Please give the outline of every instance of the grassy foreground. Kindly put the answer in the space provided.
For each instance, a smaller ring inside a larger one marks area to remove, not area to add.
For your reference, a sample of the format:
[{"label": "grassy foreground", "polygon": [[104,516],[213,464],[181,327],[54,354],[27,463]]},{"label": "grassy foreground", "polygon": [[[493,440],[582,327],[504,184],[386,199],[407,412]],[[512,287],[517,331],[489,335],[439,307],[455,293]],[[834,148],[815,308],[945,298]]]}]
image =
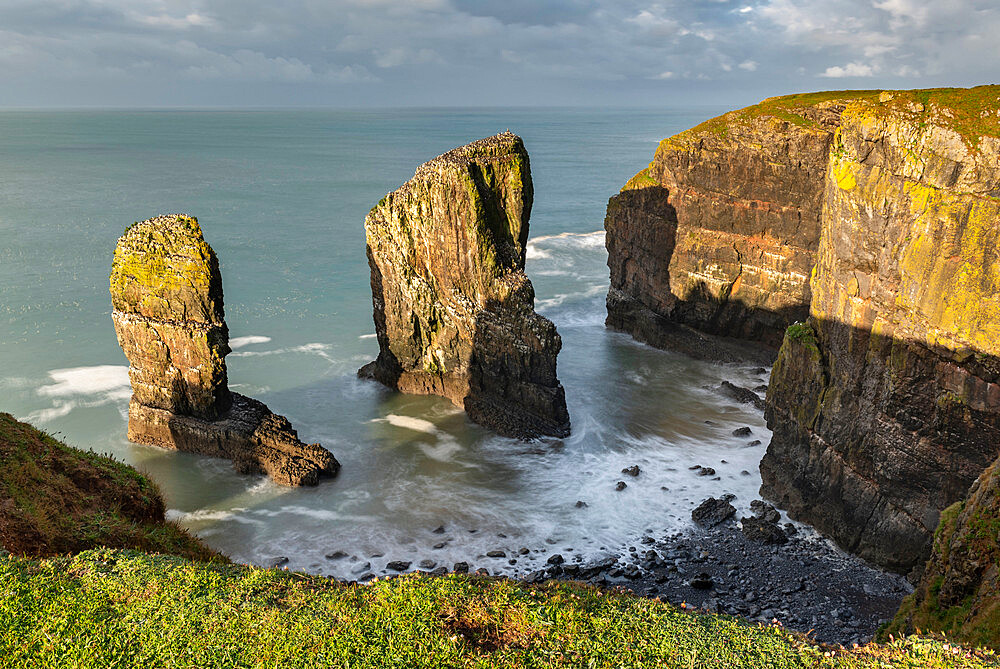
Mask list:
[{"label": "grassy foreground", "polygon": [[105,546],[175,554],[195,559],[225,561],[224,557],[207,548],[176,525],[165,521],[163,500],[155,484],[136,470],[109,457],[73,448],[6,413],[0,413],[0,547],[17,554],[39,556],[73,552]]},{"label": "grassy foreground", "polygon": [[193,562],[177,557],[98,548],[73,556],[34,560],[13,556],[0,557],[0,663],[5,666],[66,667],[551,667],[997,667],[1000,663],[992,653],[958,649],[941,642],[913,637],[850,651],[831,651],[774,626],[750,626],[725,616],[693,615],[666,603],[565,582],[532,587],[507,580],[455,575],[431,577],[414,574],[361,586],[303,574],[215,563]]}]

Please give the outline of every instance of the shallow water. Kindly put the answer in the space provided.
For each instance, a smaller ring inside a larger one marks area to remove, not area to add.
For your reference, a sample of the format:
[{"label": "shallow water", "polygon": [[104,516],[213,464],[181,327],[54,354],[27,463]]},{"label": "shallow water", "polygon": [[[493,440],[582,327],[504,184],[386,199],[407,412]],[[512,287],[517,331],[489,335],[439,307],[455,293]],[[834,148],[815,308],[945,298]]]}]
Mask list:
[{"label": "shallow water", "polygon": [[[468,561],[491,570],[527,571],[540,558],[534,551],[514,566],[483,555],[490,550],[557,548],[592,555],[617,548],[647,530],[682,529],[690,524],[690,509],[708,495],[734,492],[743,511],[760,487],[758,464],[769,435],[759,412],[727,400],[714,390],[724,378],[751,388],[767,380],[751,366],[715,365],[648,348],[602,326],[608,278],[602,228],[606,199],[651,159],[657,141],[722,110],[418,110],[366,112],[70,112],[0,115],[0,406],[77,446],[109,453],[150,473],[165,493],[171,517],[238,561],[261,563],[287,555],[290,567],[348,577],[370,560],[376,574],[388,560]],[[376,353],[362,221],[370,205],[411,176],[416,165],[452,147],[509,128],[521,134],[531,155],[535,194],[527,266],[540,311],[555,322],[565,342],[558,364],[574,428],[571,438],[526,443],[500,438],[472,424],[446,400],[395,394],[354,375]],[[228,462],[130,444],[124,438],[129,391],[126,362],[114,338],[107,285],[113,246],[127,224],[170,210],[196,214],[221,260],[233,352],[228,359],[231,387],[288,416],[305,440],[323,442],[344,465],[339,478],[308,489],[283,489],[260,477],[237,475]],[[716,468],[720,480],[695,475],[694,464]],[[337,549],[359,559],[328,560],[323,556]],[[750,425],[753,437],[735,438],[733,429]],[[620,472],[634,463],[643,470],[636,479]]]}]

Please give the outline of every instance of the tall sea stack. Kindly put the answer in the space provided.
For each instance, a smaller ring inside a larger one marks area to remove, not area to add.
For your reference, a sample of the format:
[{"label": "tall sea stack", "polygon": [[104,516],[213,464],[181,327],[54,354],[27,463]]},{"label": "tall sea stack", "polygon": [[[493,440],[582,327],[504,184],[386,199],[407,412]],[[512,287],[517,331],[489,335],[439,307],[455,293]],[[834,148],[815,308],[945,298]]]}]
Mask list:
[{"label": "tall sea stack", "polygon": [[133,392],[129,407],[128,437],[130,441],[231,459],[236,469],[244,473],[265,473],[282,485],[315,485],[322,475],[335,476],[340,466],[334,456],[318,444],[303,444],[286,418],[271,413],[263,403],[228,391],[225,357],[230,351],[224,313],[222,283],[216,254],[204,240],[197,218],[173,213],[131,225],[119,240],[115,251],[110,282],[114,324],[119,342],[130,362],[129,374]]},{"label": "tall sea stack", "polygon": [[569,421],[564,391],[556,376],[556,361],[562,342],[552,322],[534,312],[534,290],[524,271],[528,226],[533,194],[528,155],[520,138],[508,132],[459,147],[420,166],[411,180],[379,202],[368,214],[365,224],[379,358],[359,370],[360,375],[407,393],[440,395],[463,407],[470,418],[502,435],[521,438],[569,435]]}]

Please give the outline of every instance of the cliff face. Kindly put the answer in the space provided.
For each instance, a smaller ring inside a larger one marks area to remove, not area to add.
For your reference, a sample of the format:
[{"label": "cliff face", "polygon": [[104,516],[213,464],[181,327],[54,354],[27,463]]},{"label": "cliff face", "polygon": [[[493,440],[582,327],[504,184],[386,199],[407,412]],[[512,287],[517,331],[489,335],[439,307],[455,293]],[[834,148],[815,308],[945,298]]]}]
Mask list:
[{"label": "cliff face", "polygon": [[605,226],[611,276],[607,324],[652,345],[694,352],[685,342],[685,326],[706,333],[756,341],[774,349],[780,344],[784,328],[807,315],[810,298],[809,276],[818,243],[827,157],[841,109],[853,98],[873,95],[869,92],[840,92],[771,98],[760,104],[722,116],[663,141],[648,168],[634,177],[609,203]]},{"label": "cliff face", "polygon": [[915,592],[904,601],[888,632],[911,633],[915,630],[945,632],[950,639],[1000,650],[1000,530],[1000,460],[993,463],[977,480],[965,501],[954,504],[941,514],[941,521],[933,539],[933,551]]},{"label": "cliff face", "polygon": [[562,342],[553,324],[533,311],[534,290],[523,269],[533,191],[528,156],[520,138],[507,132],[455,149],[418,167],[414,178],[379,202],[367,216],[365,223],[379,357],[358,373],[404,392],[441,395],[464,407],[471,419],[504,435],[528,438],[541,435],[566,436],[570,428],[563,389],[556,376],[556,358]]},{"label": "cliff face", "polygon": [[112,315],[118,339],[130,363],[129,373],[133,392],[129,408],[128,438],[132,441],[231,459],[238,470],[245,473],[266,473],[283,485],[316,484],[321,475],[334,475],[340,467],[334,456],[317,444],[304,445],[284,417],[274,415],[262,403],[228,391],[225,356],[230,351],[224,315],[222,286],[217,257],[204,238],[196,218],[182,215],[166,215],[132,225],[119,240],[115,252],[110,282],[113,310]]},{"label": "cliff face", "polygon": [[838,541],[842,546],[888,568],[904,571],[924,561],[941,510],[963,497],[973,481],[1000,453],[1000,163],[1000,88],[886,93],[848,105],[832,148],[826,174],[822,232],[811,286],[812,299],[808,323],[789,329],[771,378],[766,415],[774,434],[761,467],[764,484],[761,493]]}]

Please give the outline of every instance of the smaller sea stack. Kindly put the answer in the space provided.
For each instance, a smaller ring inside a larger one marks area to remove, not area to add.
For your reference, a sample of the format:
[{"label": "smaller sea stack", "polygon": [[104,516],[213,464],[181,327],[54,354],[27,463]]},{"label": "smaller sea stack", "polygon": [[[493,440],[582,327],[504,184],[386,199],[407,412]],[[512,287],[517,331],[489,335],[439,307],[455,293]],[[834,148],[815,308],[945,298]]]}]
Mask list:
[{"label": "smaller sea stack", "polygon": [[358,373],[402,392],[440,395],[463,407],[470,418],[502,435],[527,439],[542,436],[567,437],[570,427],[564,391],[556,376],[556,359],[562,343],[553,323],[534,311],[534,290],[524,271],[528,226],[533,194],[528,155],[520,137],[507,132],[457,148],[420,166],[411,180],[376,204],[365,220],[376,331],[380,348],[378,359],[362,368]]},{"label": "smaller sea stack", "polygon": [[335,476],[341,464],[320,444],[303,444],[286,418],[273,414],[262,402],[228,391],[225,357],[230,351],[224,313],[222,283],[217,256],[204,239],[196,217],[170,213],[129,226],[116,245],[110,282],[116,336],[130,363],[129,374],[133,392],[129,407],[128,437],[130,441],[230,459],[241,473],[265,473],[280,485],[315,485],[321,476]]}]

